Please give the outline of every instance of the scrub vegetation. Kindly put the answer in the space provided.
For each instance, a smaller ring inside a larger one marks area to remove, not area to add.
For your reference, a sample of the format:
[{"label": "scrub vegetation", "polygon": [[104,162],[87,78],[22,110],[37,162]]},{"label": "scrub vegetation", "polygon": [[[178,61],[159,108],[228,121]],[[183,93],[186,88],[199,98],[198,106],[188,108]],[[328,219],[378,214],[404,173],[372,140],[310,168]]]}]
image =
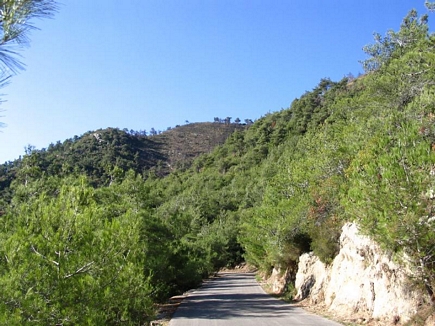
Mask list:
[{"label": "scrub vegetation", "polygon": [[[413,9],[404,19],[399,31],[388,31],[385,36],[376,34],[374,44],[364,47],[368,57],[362,63],[366,73],[358,77],[348,76],[339,81],[322,78],[318,85],[295,100],[288,109],[268,114],[251,124],[229,123],[191,124],[148,136],[140,132],[112,129],[90,132],[38,151],[30,147],[21,159],[0,165],[0,324],[17,325],[138,325],[152,318],[154,304],[198,285],[203,278],[223,267],[231,267],[246,261],[267,272],[274,266],[290,268],[295,274],[299,255],[311,250],[328,264],[338,252],[338,239],[342,225],[348,221],[356,221],[362,230],[413,270],[412,279],[433,296],[435,276],[435,35],[429,33],[427,16],[419,16]],[[175,164],[169,157],[177,157]]]}]

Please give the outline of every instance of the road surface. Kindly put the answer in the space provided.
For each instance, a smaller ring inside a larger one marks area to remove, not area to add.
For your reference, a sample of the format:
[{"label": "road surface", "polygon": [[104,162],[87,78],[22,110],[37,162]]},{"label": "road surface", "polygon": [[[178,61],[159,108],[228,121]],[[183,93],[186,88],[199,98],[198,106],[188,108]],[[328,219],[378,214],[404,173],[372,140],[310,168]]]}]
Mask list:
[{"label": "road surface", "polygon": [[258,326],[256,325],[278,326],[282,325],[289,326],[303,325],[308,326],[337,326],[342,324],[337,323],[307,312],[303,309],[279,300],[266,294],[256,281],[253,273],[221,273],[218,277],[207,281],[204,286],[188,294],[187,298],[180,305],[170,321],[170,326],[226,326],[230,325],[245,326]]}]

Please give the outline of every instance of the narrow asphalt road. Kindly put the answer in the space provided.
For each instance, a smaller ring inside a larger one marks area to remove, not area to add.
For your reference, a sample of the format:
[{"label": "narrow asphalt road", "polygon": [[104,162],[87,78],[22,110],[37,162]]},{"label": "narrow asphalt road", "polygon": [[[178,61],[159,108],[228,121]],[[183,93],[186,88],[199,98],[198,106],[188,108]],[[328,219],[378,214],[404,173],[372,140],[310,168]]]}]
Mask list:
[{"label": "narrow asphalt road", "polygon": [[265,293],[255,280],[255,275],[251,273],[221,273],[218,277],[208,281],[199,289],[190,293],[178,308],[169,324],[171,326],[215,326],[226,325],[249,326],[265,325],[272,326],[286,325],[339,326],[340,324],[307,312],[303,309],[276,299]]}]

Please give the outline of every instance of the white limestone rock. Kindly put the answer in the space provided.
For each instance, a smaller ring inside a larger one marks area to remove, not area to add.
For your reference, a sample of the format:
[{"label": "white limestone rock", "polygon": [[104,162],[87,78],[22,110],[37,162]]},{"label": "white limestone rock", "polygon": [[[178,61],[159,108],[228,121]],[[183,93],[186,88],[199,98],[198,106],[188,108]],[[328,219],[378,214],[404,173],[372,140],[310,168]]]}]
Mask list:
[{"label": "white limestone rock", "polygon": [[282,271],[280,268],[273,268],[271,276],[268,278],[267,282],[271,287],[273,293],[278,294],[282,294],[285,290],[288,281],[289,271],[287,270]]},{"label": "white limestone rock", "polygon": [[355,317],[396,320],[400,318],[401,322],[405,321],[415,314],[420,303],[423,295],[411,287],[411,283],[407,279],[405,272],[399,265],[392,261],[391,257],[385,254],[375,242],[359,233],[356,224],[348,223],[344,226],[340,241],[340,250],[330,266],[326,266],[313,253],[301,255],[295,285],[297,292],[296,299],[301,300],[305,299],[312,304],[323,303],[329,311],[344,317]]}]

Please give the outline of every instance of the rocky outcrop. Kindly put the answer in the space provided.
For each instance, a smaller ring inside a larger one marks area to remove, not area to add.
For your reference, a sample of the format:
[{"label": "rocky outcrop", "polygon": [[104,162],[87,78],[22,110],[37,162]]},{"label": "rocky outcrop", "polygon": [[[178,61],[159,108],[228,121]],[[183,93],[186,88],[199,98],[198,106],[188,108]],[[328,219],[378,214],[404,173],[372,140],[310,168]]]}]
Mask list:
[{"label": "rocky outcrop", "polygon": [[280,268],[273,268],[271,275],[265,280],[266,283],[270,289],[272,293],[277,294],[282,294],[285,292],[287,284],[289,283],[289,278],[290,274],[288,269],[283,270]]},{"label": "rocky outcrop", "polygon": [[340,250],[330,266],[326,266],[312,253],[301,255],[295,285],[297,291],[296,300],[305,300],[312,304],[323,304],[330,312],[345,318],[386,319],[396,323],[406,321],[414,315],[424,299],[423,295],[413,288],[411,283],[406,276],[405,270],[392,260],[390,256],[384,253],[376,243],[369,238],[360,234],[355,224],[349,223],[344,226],[340,241]]}]

